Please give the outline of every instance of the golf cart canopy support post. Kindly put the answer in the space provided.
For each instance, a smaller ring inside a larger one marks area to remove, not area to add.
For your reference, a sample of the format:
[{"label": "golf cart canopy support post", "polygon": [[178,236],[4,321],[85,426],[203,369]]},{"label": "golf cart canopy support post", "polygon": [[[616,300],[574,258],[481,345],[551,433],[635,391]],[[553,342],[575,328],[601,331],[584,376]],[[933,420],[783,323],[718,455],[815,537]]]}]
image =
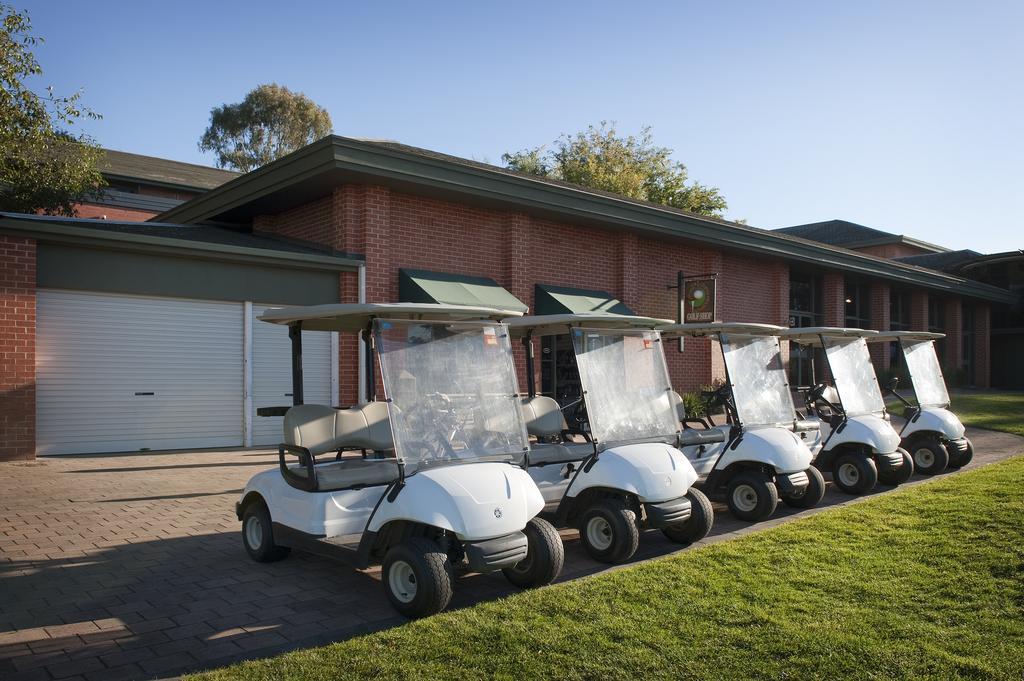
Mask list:
[{"label": "golf cart canopy support post", "polygon": [[302,362],[302,341],[301,336],[302,322],[300,321],[289,325],[288,330],[289,338],[291,342],[292,366],[292,389],[293,405],[304,405]]},{"label": "golf cart canopy support post", "polygon": [[532,333],[528,333],[522,340],[525,349],[526,355],[527,389],[528,395],[531,398],[536,397],[535,374],[534,376],[535,366],[534,346],[532,339]]}]

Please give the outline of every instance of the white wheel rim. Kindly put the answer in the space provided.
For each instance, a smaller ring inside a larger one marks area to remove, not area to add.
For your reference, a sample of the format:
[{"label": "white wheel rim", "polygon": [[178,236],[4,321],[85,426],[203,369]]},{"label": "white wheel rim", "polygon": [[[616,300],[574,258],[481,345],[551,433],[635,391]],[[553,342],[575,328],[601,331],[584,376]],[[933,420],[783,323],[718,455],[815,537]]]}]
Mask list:
[{"label": "white wheel rim", "polygon": [[612,528],[610,524],[606,519],[599,517],[594,517],[589,520],[586,527],[586,533],[588,542],[596,549],[603,552],[611,546],[613,538]]},{"label": "white wheel rim", "polygon": [[924,468],[929,468],[934,464],[935,460],[934,454],[930,449],[922,448],[916,451],[914,455],[915,464],[919,467]]},{"label": "white wheel rim", "polygon": [[757,492],[752,486],[745,484],[740,484],[734,490],[732,496],[733,503],[735,507],[744,512],[748,512],[752,511],[756,508],[758,501],[758,496]]},{"label": "white wheel rim", "polygon": [[409,603],[416,597],[417,591],[417,586],[415,574],[411,566],[403,560],[393,562],[390,568],[388,577],[390,590],[397,599],[403,603]]},{"label": "white wheel rim", "polygon": [[252,516],[247,519],[244,528],[245,537],[247,542],[250,547],[257,550],[262,546],[263,538],[263,528],[258,518]]},{"label": "white wheel rim", "polygon": [[861,476],[859,471],[855,465],[851,463],[843,463],[839,468],[837,473],[840,480],[845,486],[855,486],[859,481]]}]

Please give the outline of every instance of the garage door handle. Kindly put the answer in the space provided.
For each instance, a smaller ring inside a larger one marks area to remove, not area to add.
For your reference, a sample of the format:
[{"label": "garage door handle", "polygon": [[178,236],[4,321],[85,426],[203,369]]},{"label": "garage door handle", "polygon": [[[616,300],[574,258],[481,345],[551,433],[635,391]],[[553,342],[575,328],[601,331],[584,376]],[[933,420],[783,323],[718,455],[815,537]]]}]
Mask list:
[{"label": "garage door handle", "polygon": [[137,396],[154,396],[156,392],[135,392],[134,395]]},{"label": "garage door handle", "polygon": [[285,393],[284,396],[288,397],[292,397],[293,395],[293,393]]}]

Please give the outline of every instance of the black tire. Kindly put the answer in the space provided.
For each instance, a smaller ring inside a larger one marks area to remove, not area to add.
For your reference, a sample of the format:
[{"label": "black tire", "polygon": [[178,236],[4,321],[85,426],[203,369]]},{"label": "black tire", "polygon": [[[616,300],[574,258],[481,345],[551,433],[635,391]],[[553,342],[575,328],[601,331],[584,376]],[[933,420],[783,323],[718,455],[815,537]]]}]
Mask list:
[{"label": "black tire", "polygon": [[861,495],[872,491],[878,482],[878,472],[874,461],[868,456],[859,452],[844,452],[834,459],[832,470],[833,482],[841,490],[852,495]]},{"label": "black tire", "polygon": [[792,508],[803,509],[808,509],[816,507],[821,501],[825,494],[826,488],[824,479],[820,471],[812,466],[805,470],[809,480],[808,486],[800,493],[795,495],[780,495],[783,503]]},{"label": "black tire", "polygon": [[915,469],[918,473],[925,475],[935,475],[943,472],[949,464],[949,453],[938,437],[932,436],[917,440],[910,450],[913,458]]},{"label": "black tire", "polygon": [[435,542],[423,537],[413,537],[387,550],[382,566],[382,582],[389,601],[399,613],[409,618],[418,618],[435,614],[445,609],[452,598],[452,567],[448,557]]},{"label": "black tire", "polygon": [[712,528],[714,520],[714,512],[711,503],[705,494],[699,490],[691,488],[685,496],[691,501],[691,515],[685,522],[667,526],[661,530],[665,536],[672,541],[680,544],[689,545],[702,539],[708,535]]},{"label": "black tire", "polygon": [[244,511],[242,521],[242,534],[243,544],[248,554],[254,561],[264,563],[279,561],[288,556],[291,548],[274,544],[272,523],[269,511],[265,503],[261,500],[250,503]]},{"label": "black tire", "polygon": [[636,522],[636,513],[621,499],[610,498],[597,501],[582,513],[578,525],[582,544],[590,556],[597,561],[614,564],[626,561],[636,552],[639,542],[639,532]]},{"label": "black tire", "polygon": [[903,463],[899,468],[893,469],[887,469],[883,471],[879,471],[879,482],[888,485],[895,486],[907,482],[912,476],[914,472],[914,464],[913,459],[909,452],[902,448],[896,450],[902,453]]},{"label": "black tire", "polygon": [[754,522],[764,520],[771,516],[775,511],[779,501],[778,489],[768,475],[759,471],[749,471],[745,470],[739,472],[730,479],[726,489],[726,501],[731,512],[739,519]]},{"label": "black tire", "polygon": [[529,588],[543,586],[551,583],[559,576],[564,564],[564,547],[560,536],[556,529],[546,520],[536,517],[529,521],[524,531],[528,541],[528,553],[525,559],[511,568],[501,570],[509,582],[521,588]]},{"label": "black tire", "polygon": [[961,453],[960,449],[954,446],[947,445],[946,447],[949,460],[948,467],[956,469],[962,468],[968,464],[973,460],[974,452],[973,445],[969,439],[964,438],[967,446],[965,452]]}]

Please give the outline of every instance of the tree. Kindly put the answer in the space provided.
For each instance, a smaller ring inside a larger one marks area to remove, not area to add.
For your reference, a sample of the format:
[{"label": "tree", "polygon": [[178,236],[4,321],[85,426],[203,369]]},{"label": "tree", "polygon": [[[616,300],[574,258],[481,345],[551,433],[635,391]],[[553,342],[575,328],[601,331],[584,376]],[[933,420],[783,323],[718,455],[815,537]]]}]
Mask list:
[{"label": "tree", "polygon": [[74,215],[74,204],[98,191],[104,183],[97,164],[104,152],[85,134],[74,135],[66,129],[82,118],[97,119],[101,117],[80,104],[81,90],[67,97],[56,97],[50,87],[42,97],[26,86],[25,81],[42,74],[42,70],[31,49],[43,40],[33,35],[28,12],[20,12],[7,5],[0,5],[0,210],[15,212]]},{"label": "tree", "polygon": [[333,126],[328,112],[304,95],[274,83],[259,86],[247,94],[242,102],[216,107],[211,110],[210,124],[199,142],[199,150],[216,152],[219,167],[229,167],[245,172],[255,169],[330,134]]},{"label": "tree", "polygon": [[649,127],[644,127],[639,136],[620,136],[613,123],[602,121],[599,126],[589,126],[586,131],[560,137],[547,152],[544,146],[502,155],[507,168],[521,172],[553,178],[592,188],[616,193],[635,199],[664,204],[699,214],[719,216],[728,205],[717,188],[705,186],[695,182],[687,184],[688,173],[684,164],[671,161],[672,149],[655,146]]}]

